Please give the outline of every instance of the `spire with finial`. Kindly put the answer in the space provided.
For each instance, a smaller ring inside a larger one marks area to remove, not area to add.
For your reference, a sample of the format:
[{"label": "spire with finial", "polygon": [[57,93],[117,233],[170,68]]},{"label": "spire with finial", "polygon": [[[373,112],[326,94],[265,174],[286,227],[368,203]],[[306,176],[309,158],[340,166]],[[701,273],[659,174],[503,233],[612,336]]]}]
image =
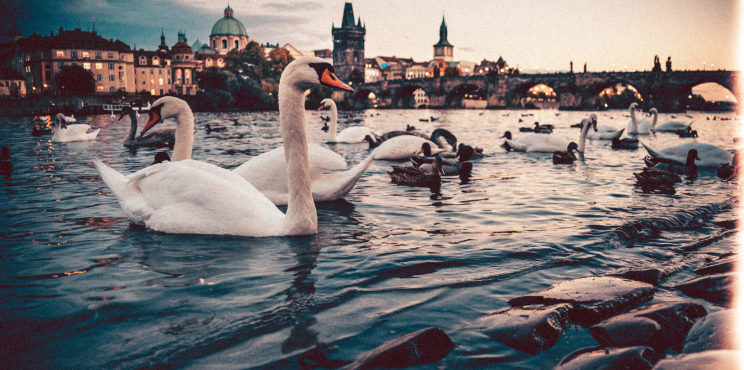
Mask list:
[{"label": "spire with finial", "polygon": [[451,47],[454,46],[448,42],[447,37],[447,25],[446,25],[444,13],[443,12],[442,24],[441,22],[439,33],[440,38],[437,44],[433,45],[436,46],[447,46]]},{"label": "spire with finial", "polygon": [[13,17],[13,23],[9,30],[7,34],[9,39],[12,41],[16,41],[22,38],[23,38],[23,34],[19,27],[17,26],[15,17],[14,19]]},{"label": "spire with finial", "polygon": [[227,18],[233,18],[233,10],[230,6],[228,1],[228,4],[224,11],[224,17]]},{"label": "spire with finial", "polygon": [[92,33],[96,33],[95,26],[95,18],[96,17],[92,16]]},{"label": "spire with finial", "polygon": [[341,27],[344,28],[353,28],[355,24],[354,19],[353,21],[354,15],[352,5],[350,2],[346,2],[344,8]]},{"label": "spire with finial", "polygon": [[159,47],[158,46],[158,50],[165,52],[167,52],[169,49],[165,41],[164,30],[164,28],[161,24],[161,43]]}]

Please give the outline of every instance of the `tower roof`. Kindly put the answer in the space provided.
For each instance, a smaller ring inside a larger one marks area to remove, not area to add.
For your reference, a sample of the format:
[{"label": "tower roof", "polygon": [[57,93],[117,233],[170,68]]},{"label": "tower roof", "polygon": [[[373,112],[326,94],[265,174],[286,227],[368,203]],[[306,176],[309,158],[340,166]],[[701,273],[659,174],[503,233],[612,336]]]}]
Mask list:
[{"label": "tower roof", "polygon": [[450,47],[454,46],[448,42],[447,37],[447,28],[444,16],[443,14],[442,24],[441,22],[439,33],[440,37],[438,42],[433,46],[437,47],[444,46]]},{"label": "tower roof", "polygon": [[7,34],[9,38],[19,37],[23,37],[23,33],[17,25],[15,20],[14,18],[12,26],[11,26]]},{"label": "tower roof", "polygon": [[203,44],[202,43],[199,39],[198,35],[198,33],[195,41],[192,45],[192,49],[195,50],[196,50],[200,49]]},{"label": "tower roof", "polygon": [[245,28],[241,22],[234,18],[233,9],[228,5],[224,12],[224,17],[218,20],[214,25],[211,32],[210,37],[220,35],[227,35],[248,36]]},{"label": "tower roof", "polygon": [[346,2],[344,7],[344,11],[342,19],[342,28],[354,27],[355,26],[354,15],[352,5],[350,2]]}]

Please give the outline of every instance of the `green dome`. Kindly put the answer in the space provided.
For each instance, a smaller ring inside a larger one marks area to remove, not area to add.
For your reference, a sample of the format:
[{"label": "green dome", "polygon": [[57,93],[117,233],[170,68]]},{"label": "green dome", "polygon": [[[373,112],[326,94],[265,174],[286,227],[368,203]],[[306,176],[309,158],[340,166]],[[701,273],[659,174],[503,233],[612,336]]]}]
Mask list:
[{"label": "green dome", "polygon": [[210,36],[227,35],[248,36],[245,28],[242,23],[233,17],[233,10],[228,6],[225,10],[225,16],[221,19],[216,22],[213,27]]}]

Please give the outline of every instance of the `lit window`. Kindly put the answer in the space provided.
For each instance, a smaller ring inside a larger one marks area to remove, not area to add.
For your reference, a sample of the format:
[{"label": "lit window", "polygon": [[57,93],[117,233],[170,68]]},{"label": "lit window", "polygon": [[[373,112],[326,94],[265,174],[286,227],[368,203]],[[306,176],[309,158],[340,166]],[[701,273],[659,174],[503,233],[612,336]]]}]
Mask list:
[{"label": "lit window", "polygon": [[59,57],[64,57],[64,51],[61,50],[57,50],[56,52],[56,56]]},{"label": "lit window", "polygon": [[83,51],[82,54],[82,58],[89,58],[90,56],[89,57],[89,52],[85,51]]},{"label": "lit window", "polygon": [[102,92],[104,88],[103,86],[97,86],[97,91],[98,91]]},{"label": "lit window", "polygon": [[146,65],[147,63],[146,57],[144,56],[140,56],[139,59],[139,64],[142,65]]},{"label": "lit window", "polygon": [[89,70],[90,70],[91,66],[92,65],[88,62],[84,62],[83,65],[84,69]]},{"label": "lit window", "polygon": [[157,57],[153,57],[153,64],[159,64],[159,59]]},{"label": "lit window", "polygon": [[163,78],[159,78],[159,85],[163,85],[164,81],[163,83]]},{"label": "lit window", "polygon": [[155,95],[155,90],[153,89],[150,90],[151,95]]}]

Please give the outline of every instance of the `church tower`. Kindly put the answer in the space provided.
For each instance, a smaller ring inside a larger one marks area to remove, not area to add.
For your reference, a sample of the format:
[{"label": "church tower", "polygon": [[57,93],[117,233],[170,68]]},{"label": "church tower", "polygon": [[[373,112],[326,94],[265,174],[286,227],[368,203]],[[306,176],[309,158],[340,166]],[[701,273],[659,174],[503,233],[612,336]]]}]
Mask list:
[{"label": "church tower", "polygon": [[337,28],[332,25],[332,33],[334,41],[333,50],[333,63],[336,70],[336,75],[340,80],[354,84],[363,83],[365,75],[365,66],[364,45],[366,28],[362,23],[359,17],[355,24],[354,15],[351,2],[345,3],[341,27]]},{"label": "church tower", "polygon": [[447,37],[447,28],[444,16],[443,17],[439,32],[439,41],[433,45],[434,49],[434,59],[440,59],[446,62],[453,61],[453,45],[448,42]]}]

